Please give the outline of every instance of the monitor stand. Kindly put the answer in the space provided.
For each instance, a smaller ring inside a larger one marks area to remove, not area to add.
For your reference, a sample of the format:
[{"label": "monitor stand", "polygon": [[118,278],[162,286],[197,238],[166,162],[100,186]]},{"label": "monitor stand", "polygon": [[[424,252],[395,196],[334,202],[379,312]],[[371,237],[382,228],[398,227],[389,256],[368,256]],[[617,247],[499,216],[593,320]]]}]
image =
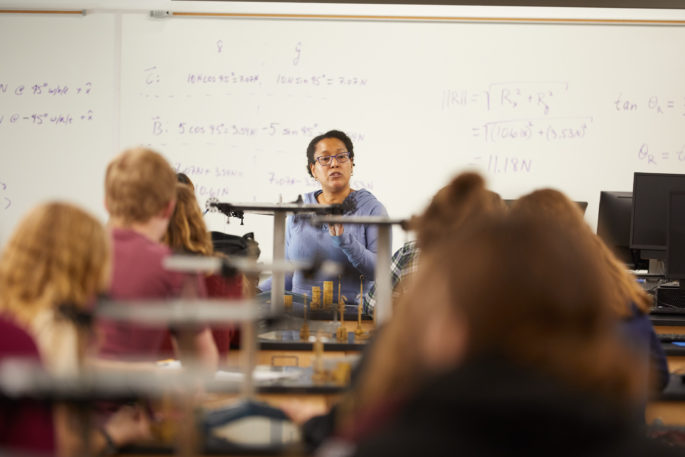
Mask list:
[{"label": "monitor stand", "polygon": [[665,275],[665,264],[663,260],[653,259],[649,259],[648,274],[651,275]]}]

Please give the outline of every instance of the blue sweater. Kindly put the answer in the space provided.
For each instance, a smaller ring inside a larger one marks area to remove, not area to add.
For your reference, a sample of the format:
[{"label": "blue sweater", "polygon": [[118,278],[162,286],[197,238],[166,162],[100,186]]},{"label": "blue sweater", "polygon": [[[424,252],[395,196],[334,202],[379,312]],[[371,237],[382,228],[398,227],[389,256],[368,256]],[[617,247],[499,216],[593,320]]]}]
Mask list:
[{"label": "blue sweater", "polygon": [[[344,234],[336,237],[330,235],[327,225],[316,227],[305,221],[289,215],[286,222],[285,250],[286,260],[309,260],[317,257],[338,262],[345,268],[342,277],[342,294],[346,296],[349,303],[356,302],[359,291],[361,273],[365,278],[365,291],[371,287],[375,272],[378,232],[376,226],[356,225],[344,225]],[[345,214],[357,216],[388,216],[385,208],[368,190],[362,189],[350,193],[347,199],[354,199],[355,210]],[[286,276],[285,290],[310,296],[312,285],[321,287],[324,280],[334,280],[334,301],[337,301],[337,277],[318,277],[307,279],[300,271]],[[305,194],[303,198],[305,204],[317,204],[316,196],[322,192],[320,190]],[[263,291],[271,290],[271,277],[258,286]]]}]

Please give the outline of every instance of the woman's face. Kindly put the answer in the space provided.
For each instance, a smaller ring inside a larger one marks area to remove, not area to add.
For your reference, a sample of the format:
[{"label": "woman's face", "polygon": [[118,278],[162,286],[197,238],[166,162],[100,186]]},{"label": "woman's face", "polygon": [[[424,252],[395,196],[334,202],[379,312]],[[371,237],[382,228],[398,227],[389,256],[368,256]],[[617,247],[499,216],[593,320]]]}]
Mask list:
[{"label": "woman's face", "polygon": [[343,191],[349,188],[349,183],[352,172],[353,164],[351,159],[341,162],[336,159],[331,159],[328,165],[323,165],[317,160],[321,157],[328,157],[337,155],[348,152],[343,142],[336,138],[324,138],[317,143],[315,147],[314,156],[315,163],[310,165],[311,173],[320,183],[323,189],[330,192],[338,192]]}]

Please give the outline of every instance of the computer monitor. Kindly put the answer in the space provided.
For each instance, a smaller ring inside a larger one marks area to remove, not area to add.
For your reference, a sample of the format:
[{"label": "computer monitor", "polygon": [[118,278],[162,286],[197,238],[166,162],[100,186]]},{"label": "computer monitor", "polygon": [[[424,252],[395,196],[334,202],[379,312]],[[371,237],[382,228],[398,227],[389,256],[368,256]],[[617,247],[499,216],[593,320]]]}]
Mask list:
[{"label": "computer monitor", "polygon": [[630,248],[640,250],[642,258],[665,260],[667,243],[667,225],[669,196],[672,191],[685,191],[685,174],[645,173],[635,173],[633,184],[633,201],[631,223]]},{"label": "computer monitor", "polygon": [[606,191],[601,191],[600,196],[598,217],[597,234],[614,253],[618,258],[631,268],[636,269],[647,269],[648,265],[646,261],[641,261],[639,257],[639,251],[630,248],[630,235],[632,204],[632,192]]},{"label": "computer monitor", "polygon": [[668,214],[666,267],[666,276],[670,279],[679,279],[681,288],[685,288],[685,249],[685,192],[677,191],[670,193],[669,197]]}]

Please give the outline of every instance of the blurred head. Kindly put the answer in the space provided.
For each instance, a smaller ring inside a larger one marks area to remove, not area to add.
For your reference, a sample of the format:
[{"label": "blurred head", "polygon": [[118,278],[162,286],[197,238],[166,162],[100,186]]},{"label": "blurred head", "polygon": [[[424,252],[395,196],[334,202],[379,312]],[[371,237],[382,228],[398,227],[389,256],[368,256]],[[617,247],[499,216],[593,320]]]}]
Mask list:
[{"label": "blurred head", "polygon": [[135,148],[124,151],[111,161],[107,168],[105,180],[105,201],[107,209],[111,216],[125,225],[137,223],[145,223],[154,218],[168,218],[171,214],[175,197],[177,179],[176,174],[166,159],[156,152],[145,148]]},{"label": "blurred head", "polygon": [[[497,211],[474,213],[452,232],[435,234],[426,250],[422,250],[418,271],[391,320],[380,335],[369,357],[368,368],[361,376],[358,390],[350,396],[346,405],[348,417],[354,417],[353,412],[380,399],[410,394],[426,377],[456,368],[467,360],[493,356],[550,376],[571,387],[602,395],[623,405],[643,392],[645,379],[633,369],[641,365],[621,346],[616,336],[617,317],[608,304],[612,295],[606,268],[598,257],[592,240],[578,235],[578,230],[567,223],[535,212],[506,213]],[[452,227],[449,222],[435,227]]]},{"label": "blurred head", "polygon": [[619,317],[628,317],[633,313],[629,304],[633,303],[644,312],[648,312],[652,302],[648,294],[642,289],[623,263],[613,254],[608,246],[596,235],[585,221],[582,210],[563,193],[553,189],[541,189],[533,192],[522,197],[515,201],[512,207],[512,213],[527,215],[531,217],[536,216],[540,218],[554,221],[574,232],[576,236],[582,238],[593,245],[595,254],[611,278],[609,282],[609,291],[611,295],[608,303]]},{"label": "blurred head", "polygon": [[503,213],[506,208],[499,195],[486,189],[484,179],[476,173],[468,172],[457,176],[446,186],[440,189],[435,195],[421,216],[413,218],[410,224],[417,234],[417,242],[422,251],[429,249],[434,246],[439,246],[475,218],[483,215]]},{"label": "blurred head", "polygon": [[43,309],[69,304],[84,308],[98,293],[108,288],[110,269],[109,237],[100,222],[83,210],[66,203],[49,203],[37,207],[28,213],[15,230],[0,258],[0,310],[27,324]]},{"label": "blurred head", "polygon": [[561,192],[554,189],[547,188],[534,191],[514,201],[512,205],[512,211],[534,214],[541,218],[553,220],[562,225],[568,225],[575,229],[582,230],[587,233],[591,233],[591,229],[585,221],[582,209],[574,202]]},{"label": "blurred head", "polygon": [[320,182],[325,191],[337,192],[349,188],[349,183],[354,164],[354,153],[352,141],[343,131],[332,130],[314,138],[309,144],[307,150],[308,165],[307,169],[310,175]]},{"label": "blurred head", "polygon": [[611,297],[606,269],[596,254],[594,243],[586,237],[579,237],[577,229],[564,223],[531,213],[513,213],[505,218],[490,218],[463,231],[422,259],[423,274],[444,286],[435,290],[441,295],[429,298],[432,305],[450,307],[435,314],[441,319],[451,319],[465,330],[466,335],[451,352],[441,347],[442,354],[430,355],[431,345],[419,348],[418,360],[433,360],[432,370],[446,369],[457,366],[462,359],[495,356],[556,378],[571,387],[597,393],[623,404],[638,394],[644,386],[638,385],[642,380],[633,376],[631,368],[634,364],[615,337],[617,318],[607,304]]},{"label": "blurred head", "polygon": [[201,210],[196,199],[195,194],[191,187],[180,182],[176,184],[176,205],[168,226],[166,234],[163,241],[174,250],[206,255],[211,255],[213,251],[211,236],[206,227]]}]

